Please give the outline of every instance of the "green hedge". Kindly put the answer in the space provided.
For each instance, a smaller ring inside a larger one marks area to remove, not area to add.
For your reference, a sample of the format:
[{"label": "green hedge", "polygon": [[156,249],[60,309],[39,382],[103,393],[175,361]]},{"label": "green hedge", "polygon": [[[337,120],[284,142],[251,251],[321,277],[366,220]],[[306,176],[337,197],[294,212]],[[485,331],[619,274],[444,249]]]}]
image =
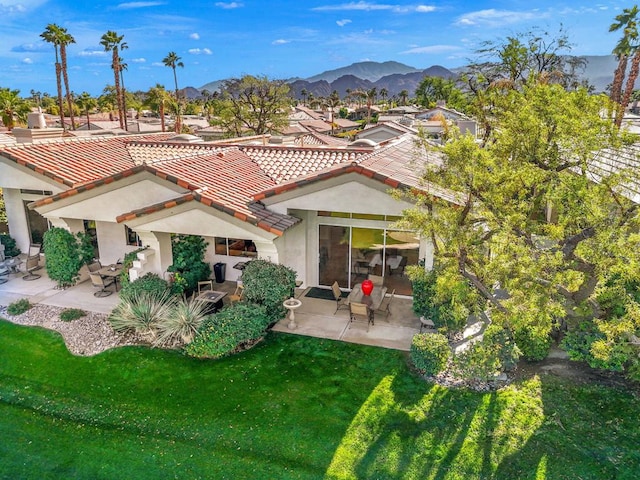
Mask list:
[{"label": "green hedge", "polygon": [[240,302],[229,306],[204,320],[192,342],[185,347],[185,353],[190,356],[201,358],[218,358],[230,354],[243,346],[261,338],[269,325],[270,321],[265,308],[257,305]]},{"label": "green hedge", "polygon": [[410,356],[413,363],[417,369],[427,375],[436,375],[444,369],[451,354],[451,350],[447,339],[444,335],[440,334],[423,333],[414,335],[410,349]]},{"label": "green hedge", "polygon": [[263,306],[271,322],[275,322],[285,317],[287,312],[283,305],[283,301],[293,296],[295,288],[295,282],[296,272],[285,266],[277,264],[264,260],[257,259],[249,262],[243,271],[242,278],[244,286],[244,296],[247,302]]},{"label": "green hedge", "polygon": [[120,294],[121,298],[126,297],[130,298],[131,297],[137,295],[143,291],[155,296],[162,296],[165,292],[170,290],[170,287],[167,281],[166,281],[156,274],[148,273],[132,282],[123,283],[121,292]]}]

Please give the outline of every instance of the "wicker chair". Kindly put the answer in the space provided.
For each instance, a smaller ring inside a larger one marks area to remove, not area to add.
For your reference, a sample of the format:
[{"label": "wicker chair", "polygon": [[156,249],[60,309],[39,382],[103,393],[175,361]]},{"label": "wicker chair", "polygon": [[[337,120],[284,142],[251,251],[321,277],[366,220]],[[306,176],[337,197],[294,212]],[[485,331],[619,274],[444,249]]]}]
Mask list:
[{"label": "wicker chair", "polygon": [[94,287],[99,288],[99,290],[94,293],[94,297],[105,297],[110,295],[115,292],[107,290],[106,288],[113,284],[115,289],[116,281],[116,277],[103,277],[96,273],[90,273],[89,275],[92,283]]},{"label": "wicker chair", "polygon": [[39,262],[40,258],[38,254],[34,256],[28,256],[25,265],[26,276],[22,276],[23,280],[30,281],[38,279],[42,276],[33,272],[40,268]]}]

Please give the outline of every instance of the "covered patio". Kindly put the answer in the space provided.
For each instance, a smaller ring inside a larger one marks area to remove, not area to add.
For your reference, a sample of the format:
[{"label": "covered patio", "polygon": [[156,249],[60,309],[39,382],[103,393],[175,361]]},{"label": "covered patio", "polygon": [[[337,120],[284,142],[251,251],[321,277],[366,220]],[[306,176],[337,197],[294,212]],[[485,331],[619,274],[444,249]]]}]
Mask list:
[{"label": "covered patio", "polygon": [[[420,326],[419,320],[412,311],[412,299],[394,297],[388,317],[376,315],[374,325],[368,326],[366,322],[359,321],[351,322],[348,309],[341,309],[334,314],[337,303],[333,300],[307,297],[310,288],[296,290],[296,296],[303,304],[295,311],[296,329],[288,329],[289,320],[285,318],[272,327],[274,331],[292,334],[303,335],[401,350],[408,351],[414,334],[419,332]],[[77,308],[93,312],[108,314],[118,303],[119,295],[115,294],[100,298],[94,296],[96,289],[89,280],[64,290],[57,289],[55,282],[48,278],[45,269],[41,268],[38,272],[42,277],[32,281],[23,281],[24,272],[12,273],[5,284],[0,285],[0,306],[6,306],[25,297],[33,304],[38,303],[63,308]],[[236,282],[227,281],[222,283],[214,283],[214,289],[231,293],[236,289]]]}]

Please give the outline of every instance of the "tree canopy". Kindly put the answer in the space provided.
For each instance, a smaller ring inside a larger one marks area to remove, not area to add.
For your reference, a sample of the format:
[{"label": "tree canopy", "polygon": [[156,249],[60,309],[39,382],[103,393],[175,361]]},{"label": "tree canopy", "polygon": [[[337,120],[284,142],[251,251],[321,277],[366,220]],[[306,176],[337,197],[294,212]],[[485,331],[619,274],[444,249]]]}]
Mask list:
[{"label": "tree canopy", "polygon": [[[606,149],[614,158],[626,144],[612,121],[600,115],[610,107],[608,97],[589,95],[585,88],[567,92],[561,85],[531,80],[518,89],[500,89],[494,100],[493,127],[483,144],[468,136],[458,136],[442,147],[443,164],[425,172],[425,180],[447,187],[458,193],[460,205],[456,208],[432,196],[421,196],[419,207],[406,212],[405,224],[417,229],[433,240],[437,267],[444,274],[467,282],[484,300],[468,307],[487,311],[493,321],[513,333],[526,358],[545,357],[552,332],[568,331],[568,338],[580,338],[580,349],[586,358],[608,368],[631,367],[639,375],[638,347],[635,343],[640,335],[640,267],[639,205],[625,196],[625,185],[634,178],[638,181],[638,172],[625,169],[593,172],[593,154]],[[490,87],[484,94],[495,94]],[[432,148],[425,141],[422,148]]]},{"label": "tree canopy", "polygon": [[218,117],[211,122],[215,125],[219,125],[231,136],[240,136],[244,134],[257,135],[273,132],[278,133],[288,125],[288,115],[290,106],[289,87],[284,81],[276,80],[270,80],[266,77],[259,77],[248,75],[241,78],[225,81],[222,88],[222,94],[219,100]]},{"label": "tree canopy", "polygon": [[435,107],[438,101],[444,101],[447,107],[462,111],[466,108],[466,101],[462,91],[458,88],[453,80],[440,77],[426,76],[420,83],[415,92],[416,100],[418,104],[424,107],[431,108]]}]

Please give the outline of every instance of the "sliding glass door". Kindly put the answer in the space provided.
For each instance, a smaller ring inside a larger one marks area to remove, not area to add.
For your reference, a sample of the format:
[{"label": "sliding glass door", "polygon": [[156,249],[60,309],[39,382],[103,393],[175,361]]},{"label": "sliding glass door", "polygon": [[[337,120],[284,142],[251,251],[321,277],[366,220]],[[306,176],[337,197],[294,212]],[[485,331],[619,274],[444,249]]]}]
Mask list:
[{"label": "sliding glass door", "polygon": [[369,228],[350,226],[320,225],[319,232],[319,284],[328,286],[337,280],[341,288],[351,288],[371,275],[383,276],[383,283],[390,290],[395,290],[397,294],[411,295],[411,283],[404,273],[407,265],[419,264],[419,240],[413,232],[398,231],[376,228]]}]

